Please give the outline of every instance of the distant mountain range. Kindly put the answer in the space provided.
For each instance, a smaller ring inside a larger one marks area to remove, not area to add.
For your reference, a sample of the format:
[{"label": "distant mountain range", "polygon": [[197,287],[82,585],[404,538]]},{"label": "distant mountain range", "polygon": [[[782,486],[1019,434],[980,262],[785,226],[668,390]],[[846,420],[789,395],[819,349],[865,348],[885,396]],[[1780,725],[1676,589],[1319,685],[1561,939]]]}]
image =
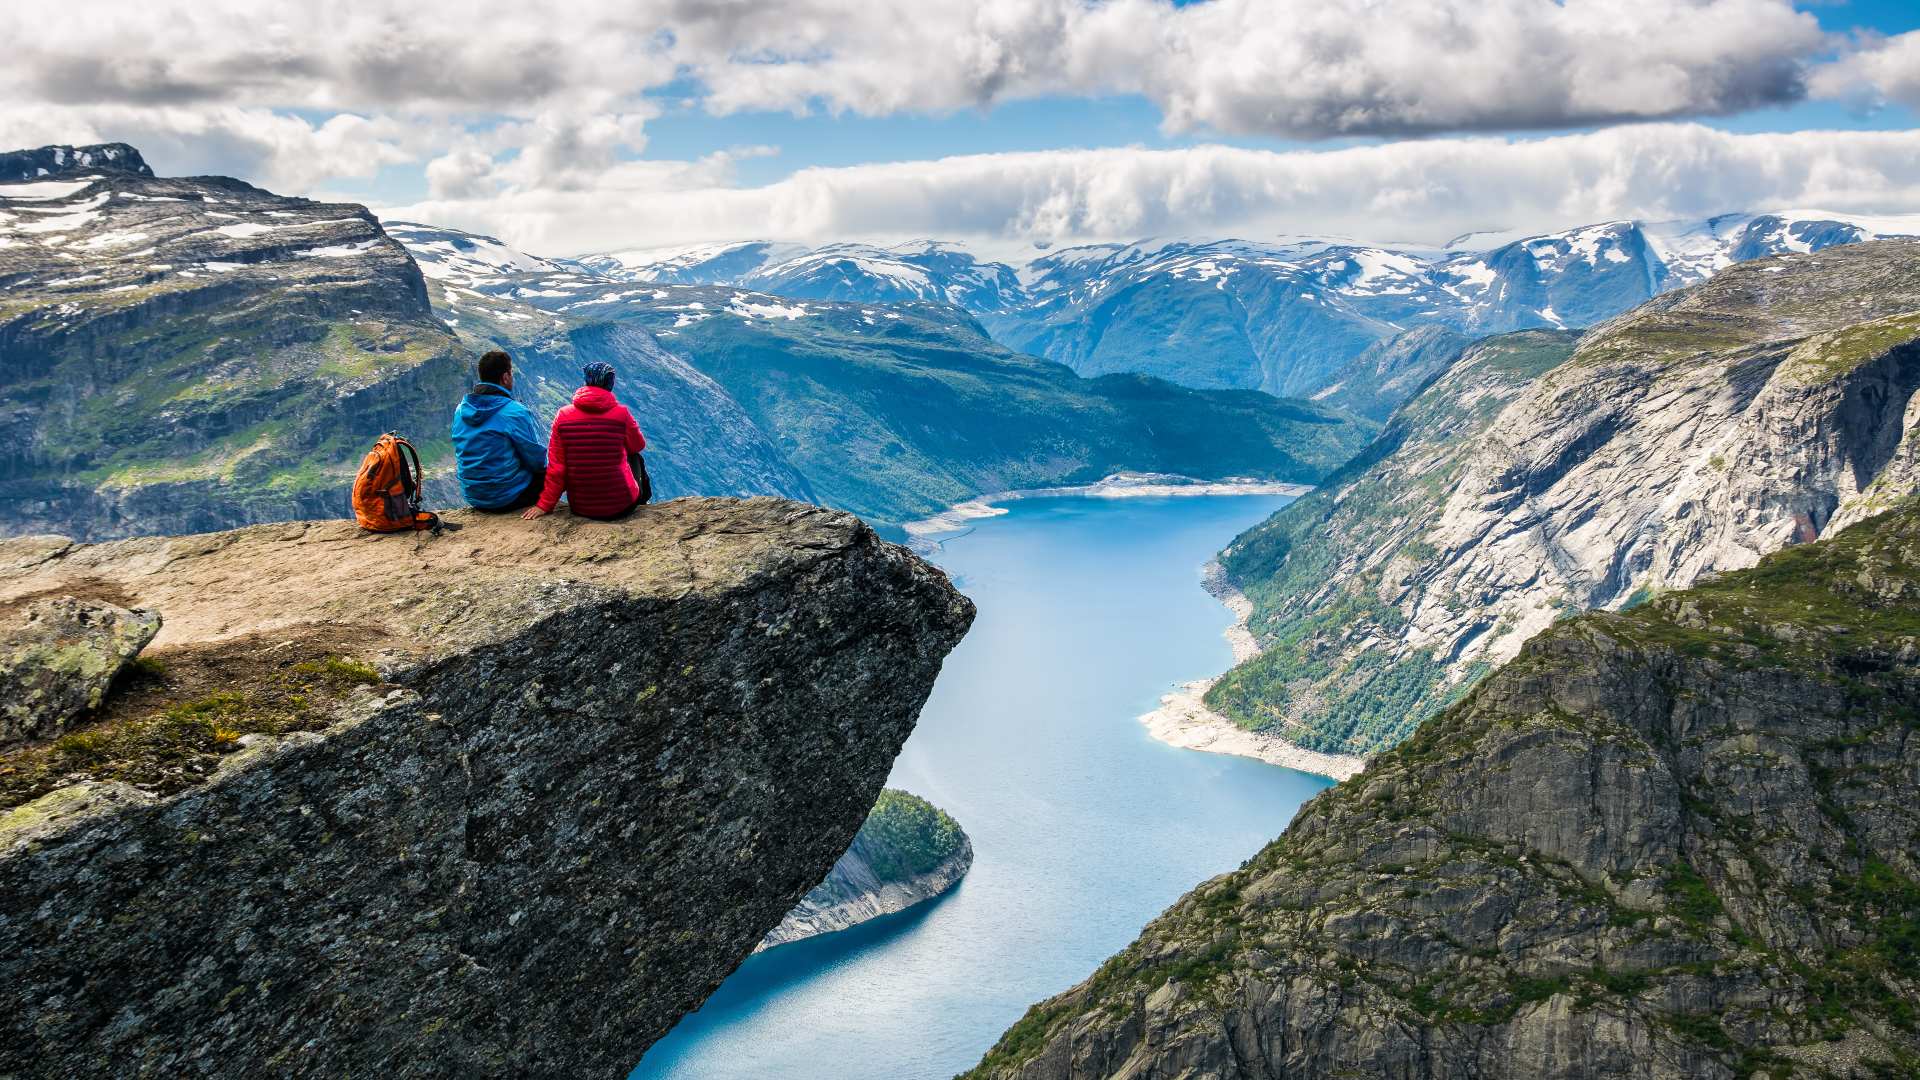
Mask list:
[{"label": "distant mountain range", "polygon": [[1881,218],[1794,209],[1671,222],[1616,221],[1534,236],[1470,235],[1443,249],[1377,247],[1326,239],[1176,241],[1091,245],[1050,252],[1019,267],[976,259],[957,245],[923,241],[889,247],[842,243],[820,247],[758,242],[658,251],[626,251],[578,260],[599,273],[629,281],[740,286],[785,296],[876,303],[913,299],[949,302],[972,313],[1002,345],[1067,364],[1082,374],[1145,372],[1190,386],[1255,388],[1282,395],[1323,395],[1383,417],[1401,397],[1348,403],[1341,397],[1346,366],[1371,348],[1418,327],[1440,326],[1469,337],[1527,329],[1579,329],[1617,315],[1661,293],[1699,282],[1735,262],[1878,238],[1920,235],[1920,214]]},{"label": "distant mountain range", "polygon": [[[412,251],[431,287],[433,307],[473,351],[501,345],[539,365],[524,392],[549,412],[571,391],[580,362],[605,358],[623,370],[638,355],[676,358],[689,377],[710,380],[726,399],[714,409],[743,417],[725,430],[756,433],[808,485],[807,496],[887,525],[925,516],[982,492],[1089,482],[1125,468],[1208,477],[1241,476],[1282,479],[1324,476],[1365,443],[1375,427],[1331,407],[1246,391],[1193,389],[1135,374],[1082,378],[1061,365],[1000,347],[960,306],[897,292],[891,302],[786,297],[735,286],[678,283],[684,264],[660,270],[655,279],[609,277],[596,269],[616,262],[545,260],[516,251],[492,238],[398,221],[390,232]],[[711,457],[724,442],[716,431],[665,431],[663,453]],[[672,424],[708,411],[644,398],[633,403],[645,423]],[[951,251],[922,244],[893,254],[934,264]],[[824,259],[799,259],[785,265],[829,285]],[[902,269],[895,280],[901,291],[927,280]],[[719,249],[705,249],[709,260],[734,257]]]},{"label": "distant mountain range", "polygon": [[[1364,444],[1375,426],[1336,408],[1244,391],[1197,390],[1138,375],[1092,378],[995,344],[961,307],[900,294],[895,304],[793,299],[726,285],[637,283],[518,251],[492,238],[410,222],[383,226],[364,207],[280,196],[228,177],[157,178],[130,145],[51,146],[0,155],[0,432],[0,535],[51,531],[88,539],[208,530],[266,521],[341,515],[359,457],[380,431],[401,430],[420,447],[434,504],[454,501],[448,422],[481,350],[504,345],[517,356],[516,392],[546,418],[573,392],[584,362],[607,360],[621,373],[616,392],[643,418],[656,494],[782,495],[853,510],[886,527],[990,491],[1089,482],[1125,470],[1315,482]],[[946,248],[897,251],[904,265],[959,282]],[[793,268],[829,277],[820,259]]]}]

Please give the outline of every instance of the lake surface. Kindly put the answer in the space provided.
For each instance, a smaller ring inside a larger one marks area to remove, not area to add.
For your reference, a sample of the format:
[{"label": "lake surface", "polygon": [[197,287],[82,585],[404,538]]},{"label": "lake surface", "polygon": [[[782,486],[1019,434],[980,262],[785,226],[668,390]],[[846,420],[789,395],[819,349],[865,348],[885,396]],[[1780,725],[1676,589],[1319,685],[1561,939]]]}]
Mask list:
[{"label": "lake surface", "polygon": [[1200,587],[1201,566],[1234,536],[1289,501],[1284,496],[1024,500],[945,544],[935,557],[979,607],[978,621],[949,659],[889,781],[949,810],[972,838],[977,858],[957,890],[917,909],[753,957],[648,1053],[632,1075],[635,1080],[734,1080],[745,1077],[835,1080],[944,1080],[970,1067],[1030,1005],[1083,979],[1177,898],[1207,877],[1233,869],[1283,830],[1300,804],[1332,782],[1246,759],[1174,749],[1150,739],[1137,720],[1175,683],[1222,672],[1232,661],[1221,633],[1232,617]]}]

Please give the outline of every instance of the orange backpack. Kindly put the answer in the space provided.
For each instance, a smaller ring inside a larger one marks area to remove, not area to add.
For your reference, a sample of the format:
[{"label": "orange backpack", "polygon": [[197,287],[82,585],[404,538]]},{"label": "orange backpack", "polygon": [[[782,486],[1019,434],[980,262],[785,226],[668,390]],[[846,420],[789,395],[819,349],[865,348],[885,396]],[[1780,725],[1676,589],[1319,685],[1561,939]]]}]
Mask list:
[{"label": "orange backpack", "polygon": [[418,454],[408,441],[391,431],[381,436],[363,460],[353,488],[352,503],[357,524],[363,529],[375,532],[441,530],[439,516],[421,509],[422,470]]}]

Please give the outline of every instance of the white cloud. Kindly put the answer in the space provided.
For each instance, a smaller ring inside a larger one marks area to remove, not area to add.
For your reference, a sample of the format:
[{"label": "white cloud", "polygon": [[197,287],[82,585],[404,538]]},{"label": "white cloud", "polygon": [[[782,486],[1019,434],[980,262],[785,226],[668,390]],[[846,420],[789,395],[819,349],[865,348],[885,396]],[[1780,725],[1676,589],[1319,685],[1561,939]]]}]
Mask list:
[{"label": "white cloud", "polygon": [[1812,89],[1820,96],[1856,100],[1873,107],[1895,102],[1920,112],[1920,30],[1888,38],[1870,38],[1835,63],[1815,70]]},{"label": "white cloud", "polygon": [[1826,42],[1814,19],[1782,0],[1222,0],[1180,8],[1149,0],[1117,0],[1096,6],[1068,0],[993,0],[884,9],[861,18],[839,0],[808,0],[804,17],[746,23],[722,16],[688,29],[676,51],[711,87],[711,109],[826,107],[867,113],[957,108],[1046,93],[1141,93],[1160,107],[1169,127],[1304,137],[1530,128],[1723,113],[1797,100],[1803,93],[1802,62]]},{"label": "white cloud", "polygon": [[1164,151],[1125,149],[975,155],[928,161],[803,170],[780,182],[753,188],[732,187],[730,162],[722,155],[696,163],[627,163],[610,168],[590,191],[510,190],[483,199],[437,199],[384,211],[391,216],[477,229],[545,255],[728,239],[896,239],[925,235],[965,239],[998,252],[1033,244],[1188,234],[1270,236],[1286,233],[1333,233],[1380,241],[1438,241],[1469,230],[1547,228],[1621,217],[1672,218],[1754,208],[1808,206],[1843,211],[1906,210],[1920,206],[1920,132],[1816,132],[1738,135],[1690,124],[1650,124],[1542,139],[1432,139],[1337,150],[1280,153],[1216,146]]},{"label": "white cloud", "polygon": [[952,110],[1047,94],[1141,93],[1160,107],[1170,127],[1308,137],[1550,127],[1723,113],[1795,100],[1803,94],[1803,63],[1827,44],[1812,17],[1779,0],[1223,0],[1177,8],[1164,0],[891,0],[787,0],[774,11],[740,0],[593,0],[555,9],[518,0],[481,0],[455,8],[407,0],[349,4],[264,5],[248,0],[139,0],[120,4],[14,5],[0,16],[9,62],[0,72],[0,102],[163,105],[226,104],[439,115],[636,115],[642,95],[690,73],[711,110],[826,108],[871,114]]},{"label": "white cloud", "polygon": [[282,191],[303,192],[334,178],[373,176],[381,166],[416,163],[435,146],[452,137],[454,128],[432,122],[338,113],[318,123],[263,108],[205,104],[154,106],[115,105],[0,107],[0,146],[8,149],[60,143],[123,141],[134,144],[162,173],[230,175]]},{"label": "white cloud", "polygon": [[1134,150],[994,155],[801,172],[768,187],[738,189],[729,152],[690,161],[634,161],[668,91],[715,113],[752,109],[933,113],[1047,95],[1139,94],[1158,105],[1168,128],[1298,135],[1442,133],[1589,125],[1737,111],[1819,93],[1915,102],[1918,36],[1856,43],[1836,65],[1817,61],[1836,44],[1786,0],[1219,0],[1177,8],[1164,0],[784,0],[776,16],[750,0],[581,0],[560,10],[519,0],[272,5],[246,0],[78,2],[0,6],[9,62],[0,68],[0,147],[120,139],[138,144],[161,172],[220,172],[296,193],[396,166],[418,169],[428,198],[411,213],[490,229],[548,251],[726,237],[961,233],[1006,242],[1179,231],[1336,229],[1432,236],[1451,229],[1642,212],[1665,201],[1711,210],[1768,201],[1876,201],[1912,182],[1912,155],[1870,136],[1734,137],[1686,126],[1630,126],[1588,135],[1515,142],[1445,139],[1320,153],[1278,154],[1210,147],[1157,154]]}]

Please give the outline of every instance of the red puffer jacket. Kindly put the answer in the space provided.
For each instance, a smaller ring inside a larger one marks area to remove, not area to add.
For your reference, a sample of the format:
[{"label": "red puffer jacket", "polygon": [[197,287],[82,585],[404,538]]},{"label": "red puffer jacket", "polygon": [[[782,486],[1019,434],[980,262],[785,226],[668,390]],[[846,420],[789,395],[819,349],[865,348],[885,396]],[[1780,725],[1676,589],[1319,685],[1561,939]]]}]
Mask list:
[{"label": "red puffer jacket", "polygon": [[618,402],[610,390],[589,386],[578,389],[571,404],[559,410],[552,424],[545,486],[538,502],[539,508],[552,512],[564,492],[574,513],[591,517],[614,517],[633,507],[640,491],[627,457],[645,449],[645,439],[629,410]]}]

